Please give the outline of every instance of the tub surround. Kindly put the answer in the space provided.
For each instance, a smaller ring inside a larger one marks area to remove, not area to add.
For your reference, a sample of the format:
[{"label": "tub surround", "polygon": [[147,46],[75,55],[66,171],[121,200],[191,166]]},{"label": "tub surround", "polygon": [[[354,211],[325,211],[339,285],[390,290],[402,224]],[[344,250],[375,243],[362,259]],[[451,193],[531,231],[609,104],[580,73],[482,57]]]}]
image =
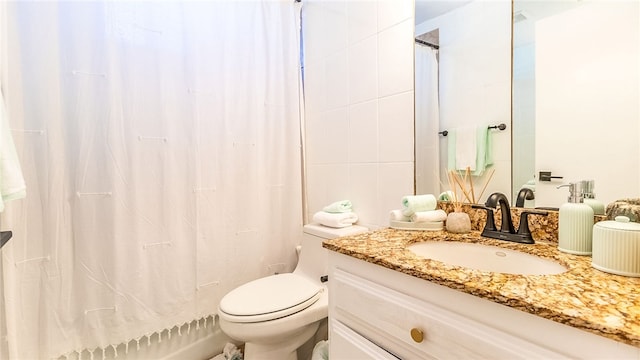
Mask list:
[{"label": "tub surround", "polygon": [[[469,234],[452,234],[445,231],[413,231],[390,229],[383,229],[367,233],[325,241],[323,245],[327,249],[375,264],[529,313],[640,348],[640,278],[632,278],[605,273],[591,267],[591,257],[567,254],[559,251],[551,235],[548,242],[540,241],[534,232],[535,244],[520,244],[481,237],[477,227]],[[421,258],[405,248],[409,245],[425,241],[454,241],[480,243],[516,250],[554,260],[568,268],[567,272],[556,275],[519,275],[485,272],[446,264],[438,261]],[[479,216],[477,223],[484,224]],[[474,215],[470,213],[474,227]],[[532,231],[534,223],[530,221]]]}]

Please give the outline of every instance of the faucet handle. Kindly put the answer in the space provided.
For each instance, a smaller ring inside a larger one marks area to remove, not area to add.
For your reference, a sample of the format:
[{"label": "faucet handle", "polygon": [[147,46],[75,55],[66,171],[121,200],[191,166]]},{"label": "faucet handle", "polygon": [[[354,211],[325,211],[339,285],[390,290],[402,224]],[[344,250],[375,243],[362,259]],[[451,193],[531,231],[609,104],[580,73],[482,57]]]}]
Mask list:
[{"label": "faucet handle", "polygon": [[532,210],[527,210],[522,212],[520,219],[520,221],[517,233],[521,235],[530,236],[531,235],[528,223],[528,215],[534,215],[547,216],[548,212],[546,211]]},{"label": "faucet handle", "polygon": [[492,231],[496,231],[497,229],[495,225],[494,214],[494,208],[493,208],[478,204],[472,204],[472,208],[487,210],[487,218],[484,230],[487,231],[487,230]]}]

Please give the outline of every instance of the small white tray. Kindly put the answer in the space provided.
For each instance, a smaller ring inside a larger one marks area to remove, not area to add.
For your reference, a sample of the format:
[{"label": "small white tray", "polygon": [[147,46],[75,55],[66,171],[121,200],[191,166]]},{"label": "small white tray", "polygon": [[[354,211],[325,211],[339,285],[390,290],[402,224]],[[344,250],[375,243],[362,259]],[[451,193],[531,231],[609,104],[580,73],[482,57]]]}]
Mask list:
[{"label": "small white tray", "polygon": [[432,231],[437,231],[444,230],[444,221],[432,222],[411,222],[394,220],[390,220],[390,227],[395,229],[406,230]]}]

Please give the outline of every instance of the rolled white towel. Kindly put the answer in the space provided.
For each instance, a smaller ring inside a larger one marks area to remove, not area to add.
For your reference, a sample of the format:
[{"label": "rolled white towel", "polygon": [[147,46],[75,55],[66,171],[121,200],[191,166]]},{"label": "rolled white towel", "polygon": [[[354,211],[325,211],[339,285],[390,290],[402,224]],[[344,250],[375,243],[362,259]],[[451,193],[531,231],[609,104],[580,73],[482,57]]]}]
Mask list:
[{"label": "rolled white towel", "polygon": [[410,218],[412,222],[437,222],[446,220],[447,216],[446,211],[439,209],[437,210],[425,211],[415,212]]},{"label": "rolled white towel", "polygon": [[313,221],[321,224],[325,226],[336,228],[341,228],[353,225],[358,220],[358,216],[353,212],[339,213],[330,213],[323,211],[318,211],[313,216]]},{"label": "rolled white towel", "polygon": [[408,217],[403,215],[403,214],[402,210],[398,209],[396,210],[392,210],[390,213],[390,220],[397,221],[405,221],[407,222],[412,220]]},{"label": "rolled white towel", "polygon": [[402,202],[402,209],[403,215],[409,217],[415,213],[415,212],[435,210],[437,205],[436,197],[432,194],[425,194],[423,195],[412,195],[403,197]]}]

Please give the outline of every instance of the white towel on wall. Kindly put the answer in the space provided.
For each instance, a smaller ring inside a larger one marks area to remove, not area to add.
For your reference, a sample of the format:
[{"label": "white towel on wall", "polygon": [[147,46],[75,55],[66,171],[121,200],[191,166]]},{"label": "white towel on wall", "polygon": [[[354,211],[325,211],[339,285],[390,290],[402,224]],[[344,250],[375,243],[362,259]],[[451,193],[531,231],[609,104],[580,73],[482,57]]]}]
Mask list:
[{"label": "white towel on wall", "polygon": [[455,146],[456,152],[455,156],[456,162],[456,170],[465,170],[468,166],[471,171],[475,171],[476,167],[477,151],[477,129],[474,125],[473,127],[463,127],[456,129],[456,142]]}]

